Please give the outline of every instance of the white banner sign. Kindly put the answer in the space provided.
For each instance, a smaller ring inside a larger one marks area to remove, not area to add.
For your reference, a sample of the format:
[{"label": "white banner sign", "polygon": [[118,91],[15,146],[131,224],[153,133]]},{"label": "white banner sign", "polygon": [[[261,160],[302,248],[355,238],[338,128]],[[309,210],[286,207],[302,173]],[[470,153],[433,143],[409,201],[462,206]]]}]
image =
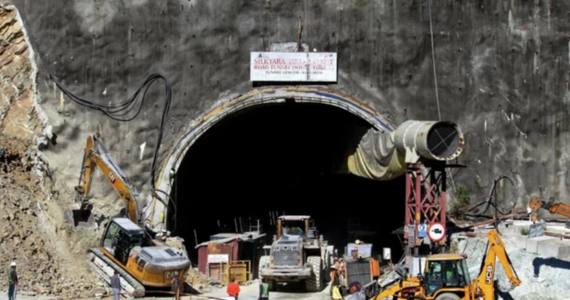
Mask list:
[{"label": "white banner sign", "polygon": [[291,81],[296,82],[337,82],[337,53],[309,52],[251,52],[250,71],[250,81],[266,82],[271,81],[287,82]]},{"label": "white banner sign", "polygon": [[225,263],[229,262],[229,255],[227,254],[209,254],[208,257],[208,263]]}]

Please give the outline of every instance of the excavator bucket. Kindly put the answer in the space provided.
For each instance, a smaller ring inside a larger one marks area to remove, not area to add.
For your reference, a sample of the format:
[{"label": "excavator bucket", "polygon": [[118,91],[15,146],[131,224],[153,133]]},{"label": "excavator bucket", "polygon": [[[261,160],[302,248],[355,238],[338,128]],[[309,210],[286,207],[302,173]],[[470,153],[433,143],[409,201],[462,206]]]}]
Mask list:
[{"label": "excavator bucket", "polygon": [[89,205],[87,207],[82,209],[80,203],[73,203],[75,204],[70,204],[64,213],[64,217],[67,222],[74,227],[86,227],[91,228],[98,227],[93,217],[91,210],[93,206]]}]

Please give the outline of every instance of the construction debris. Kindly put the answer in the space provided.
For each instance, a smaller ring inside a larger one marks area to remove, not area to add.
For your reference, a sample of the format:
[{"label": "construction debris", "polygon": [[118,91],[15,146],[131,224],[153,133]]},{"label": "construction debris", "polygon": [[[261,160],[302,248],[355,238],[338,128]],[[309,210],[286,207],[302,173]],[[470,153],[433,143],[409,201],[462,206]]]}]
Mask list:
[{"label": "construction debris", "polygon": [[61,221],[54,218],[50,213],[54,206],[53,200],[48,199],[44,190],[41,178],[33,172],[36,167],[37,155],[26,141],[0,136],[0,210],[2,214],[0,218],[0,277],[7,278],[10,262],[14,260],[18,263],[19,286],[20,294],[33,296],[50,294],[61,295],[78,295],[89,296],[93,295],[93,290],[105,288],[106,284],[97,281],[83,265],[84,256],[71,253],[68,247],[69,243],[67,237],[74,234],[65,228]]}]

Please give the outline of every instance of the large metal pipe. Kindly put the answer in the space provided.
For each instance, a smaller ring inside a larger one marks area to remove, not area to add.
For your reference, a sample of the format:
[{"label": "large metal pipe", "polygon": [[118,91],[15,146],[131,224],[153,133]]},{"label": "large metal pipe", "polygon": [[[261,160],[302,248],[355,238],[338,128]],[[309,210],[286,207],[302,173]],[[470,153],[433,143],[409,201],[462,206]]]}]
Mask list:
[{"label": "large metal pipe", "polygon": [[441,121],[425,121],[409,120],[400,125],[394,133],[394,140],[397,150],[402,153],[406,153],[406,162],[414,162],[420,157],[431,160],[446,161],[453,160],[461,154],[464,148],[465,140],[462,132],[457,124],[451,122]]}]

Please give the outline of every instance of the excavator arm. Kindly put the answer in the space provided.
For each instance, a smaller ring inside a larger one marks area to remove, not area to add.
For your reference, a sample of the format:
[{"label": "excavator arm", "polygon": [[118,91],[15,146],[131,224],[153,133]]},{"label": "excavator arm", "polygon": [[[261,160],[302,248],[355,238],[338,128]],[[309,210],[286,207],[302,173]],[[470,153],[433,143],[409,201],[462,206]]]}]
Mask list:
[{"label": "excavator arm", "polygon": [[137,190],[130,180],[125,175],[115,162],[106,148],[96,135],[91,135],[87,139],[84,155],[83,164],[80,175],[79,184],[74,188],[78,193],[78,200],[65,212],[65,216],[68,222],[76,226],[87,227],[91,227],[95,225],[91,213],[92,206],[89,202],[88,198],[95,169],[98,167],[101,170],[105,177],[123,201],[125,205],[128,218],[136,224],[140,225],[139,211],[137,201],[139,194]]},{"label": "excavator arm", "polygon": [[488,232],[488,249],[486,254],[482,261],[480,273],[474,283],[475,286],[473,290],[485,300],[494,300],[495,295],[494,290],[494,279],[495,269],[497,258],[503,267],[508,278],[511,283],[511,289],[521,284],[521,282],[517,275],[505,249],[503,241],[496,230],[492,230]]},{"label": "excavator arm", "polygon": [[531,211],[531,218],[534,223],[537,219],[537,210],[541,208],[547,210],[552,214],[556,214],[564,216],[570,218],[570,206],[562,203],[554,203],[555,199],[551,196],[548,202],[542,200],[537,197],[533,196],[529,203],[529,207]]}]

